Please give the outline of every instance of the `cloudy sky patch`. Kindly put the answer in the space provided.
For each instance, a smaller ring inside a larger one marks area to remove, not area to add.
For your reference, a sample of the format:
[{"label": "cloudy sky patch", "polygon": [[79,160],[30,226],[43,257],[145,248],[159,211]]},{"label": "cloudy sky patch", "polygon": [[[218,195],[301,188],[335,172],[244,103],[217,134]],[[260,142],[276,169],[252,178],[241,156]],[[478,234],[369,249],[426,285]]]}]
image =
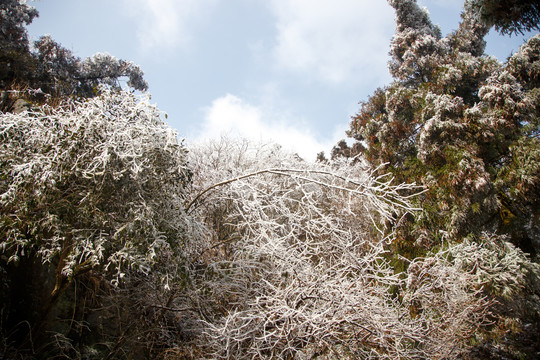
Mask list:
[{"label": "cloudy sky patch", "polygon": [[[140,65],[149,84],[153,102],[168,114],[167,123],[189,141],[206,137],[219,137],[224,133],[264,140],[270,138],[312,160],[322,149],[327,152],[339,139],[343,138],[351,116],[359,109],[358,101],[366,100],[373,91],[390,83],[387,65],[390,41],[395,29],[393,9],[383,0],[125,0],[117,1],[103,0],[83,1],[63,0],[31,1],[41,14],[29,28],[31,41],[44,34],[51,34],[53,38],[81,58],[100,52],[107,52],[118,58],[130,60]],[[440,24],[444,35],[458,27],[462,2],[455,0],[418,0],[419,5],[427,7],[435,24]],[[487,52],[503,60],[523,42],[524,37],[499,37],[490,34]]]},{"label": "cloudy sky patch", "polygon": [[384,74],[373,74],[371,70],[380,68],[376,65],[386,62],[388,51],[388,38],[392,35],[394,25],[393,21],[394,15],[392,9],[383,1],[359,0],[335,0],[331,2],[320,2],[316,5],[310,0],[271,0],[271,8],[276,17],[276,43],[274,54],[279,67],[291,71],[299,71],[305,76],[317,76],[321,80],[336,84],[347,81],[356,81],[359,77],[379,75],[383,78]]},{"label": "cloudy sky patch", "polygon": [[194,27],[198,23],[205,12],[210,13],[216,0],[123,0],[128,14],[137,20],[138,25],[136,30],[140,45],[143,50],[150,51],[170,51],[178,47],[186,46],[192,41],[195,34],[192,33]]},{"label": "cloudy sky patch", "polygon": [[224,136],[232,138],[241,138],[250,139],[257,142],[273,142],[278,143],[288,150],[296,153],[306,160],[314,161],[318,152],[326,150],[327,155],[331,148],[342,136],[344,128],[336,128],[332,135],[325,141],[318,141],[304,120],[291,121],[290,117],[279,113],[279,109],[273,109],[263,105],[253,105],[233,94],[228,94],[215,100],[206,110],[200,133],[193,141],[202,142],[209,138],[218,139]]}]

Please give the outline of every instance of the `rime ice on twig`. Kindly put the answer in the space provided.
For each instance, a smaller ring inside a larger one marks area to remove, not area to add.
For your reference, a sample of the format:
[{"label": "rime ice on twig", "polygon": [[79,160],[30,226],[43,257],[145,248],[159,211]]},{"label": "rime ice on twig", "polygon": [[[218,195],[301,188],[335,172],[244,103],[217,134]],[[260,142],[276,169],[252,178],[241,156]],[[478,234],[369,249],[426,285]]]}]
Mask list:
[{"label": "rime ice on twig", "polygon": [[[386,176],[376,178],[363,163],[345,161],[331,165],[305,162],[272,146],[257,146],[223,139],[195,149],[189,155],[194,171],[194,190],[193,213],[205,217],[214,234],[207,250],[208,267],[198,284],[201,292],[208,292],[218,297],[207,307],[215,307],[224,314],[205,319],[205,336],[200,345],[213,352],[213,357],[230,359],[299,358],[335,353],[347,358],[411,359],[420,357],[437,359],[458,354],[465,338],[484,322],[488,302],[478,293],[482,290],[468,282],[470,275],[442,256],[426,260],[436,284],[443,283],[443,293],[428,282],[422,273],[405,276],[394,271],[386,256],[385,243],[393,237],[391,223],[405,213],[415,211],[408,201],[410,197],[422,191],[416,185],[395,184]],[[377,231],[376,226],[386,224],[388,228]]]}]

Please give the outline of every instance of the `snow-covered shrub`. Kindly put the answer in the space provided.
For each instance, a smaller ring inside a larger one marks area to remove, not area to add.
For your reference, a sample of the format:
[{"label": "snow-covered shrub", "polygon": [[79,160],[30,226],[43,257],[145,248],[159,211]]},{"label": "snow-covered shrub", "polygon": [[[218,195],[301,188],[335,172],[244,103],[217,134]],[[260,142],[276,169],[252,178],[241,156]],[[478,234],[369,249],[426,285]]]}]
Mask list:
[{"label": "snow-covered shrub", "polygon": [[44,107],[34,112],[2,115],[0,126],[1,215],[2,249],[12,261],[36,251],[44,262],[61,261],[61,275],[70,278],[85,270],[98,269],[116,283],[132,268],[147,273],[159,259],[158,254],[172,252],[179,255],[185,251],[190,226],[184,213],[185,190],[190,174],[185,165],[185,148],[178,142],[176,133],[164,125],[156,108],[127,93],[105,92],[103,96],[81,103],[73,103],[57,109]]},{"label": "snow-covered shrub", "polygon": [[451,242],[444,246],[442,250],[430,253],[427,257],[417,258],[410,262],[407,273],[407,285],[404,297],[404,304],[408,304],[425,332],[423,344],[430,351],[426,353],[425,358],[432,358],[434,352],[440,354],[438,358],[452,359],[457,358],[468,359],[487,358],[530,358],[531,348],[524,351],[526,347],[535,347],[535,323],[540,317],[539,297],[540,293],[540,267],[518,248],[511,244],[505,236],[488,233],[484,233],[477,239],[466,239],[459,243]]},{"label": "snow-covered shrub", "polygon": [[421,190],[413,185],[396,185],[386,176],[378,177],[361,161],[344,161],[331,164],[309,163],[274,146],[256,146],[249,143],[224,140],[191,149],[189,157],[194,170],[193,182],[194,194],[189,211],[205,218],[213,237],[199,260],[205,264],[193,273],[195,293],[208,295],[199,297],[204,313],[205,335],[197,342],[207,357],[228,359],[315,358],[333,358],[415,359],[420,358],[443,359],[460,353],[469,346],[467,341],[485,322],[489,303],[469,274],[442,256],[439,262],[426,261],[434,286],[422,279],[421,286],[409,284],[406,274],[396,272],[389,260],[388,245],[392,239],[394,226],[405,213],[416,211],[408,200]]},{"label": "snow-covered shrub", "polygon": [[[58,108],[40,107],[33,111],[16,114],[6,113],[0,115],[0,252],[5,266],[16,269],[19,262],[25,264],[19,271],[31,272],[26,259],[36,259],[43,264],[41,274],[51,273],[40,286],[44,299],[32,299],[29,304],[40,314],[30,319],[18,319],[34,321],[34,335],[44,329],[48,318],[59,302],[85,293],[77,288],[83,279],[91,284],[102,283],[134,289],[157,288],[153,294],[127,293],[127,298],[133,301],[130,313],[136,312],[136,306],[160,306],[156,300],[178,290],[185,275],[186,258],[196,251],[199,227],[184,211],[191,173],[186,166],[186,149],[178,140],[176,133],[163,123],[160,112],[144,98],[139,98],[129,93],[104,90],[101,96],[82,102],[70,102]],[[74,309],[83,313],[77,320],[85,321],[88,309],[74,297]],[[11,317],[10,309],[23,299],[12,300],[3,311]],[[96,299],[97,290],[90,292],[89,299]]]}]

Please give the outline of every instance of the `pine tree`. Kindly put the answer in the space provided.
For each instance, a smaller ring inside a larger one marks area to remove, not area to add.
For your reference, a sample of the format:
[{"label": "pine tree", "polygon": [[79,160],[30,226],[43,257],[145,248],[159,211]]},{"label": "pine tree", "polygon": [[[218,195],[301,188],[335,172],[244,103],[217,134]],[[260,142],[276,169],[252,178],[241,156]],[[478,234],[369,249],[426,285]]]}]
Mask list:
[{"label": "pine tree", "polygon": [[496,30],[502,34],[515,34],[519,33],[523,34],[530,31],[540,30],[540,2],[532,0],[468,0],[466,4],[482,22],[489,26],[494,26]]},{"label": "pine tree", "polygon": [[[31,46],[28,40],[28,36],[25,26],[30,24],[38,14],[37,10],[21,0],[5,0],[0,5],[0,90],[18,91],[22,88],[35,90],[40,89],[40,94],[45,93],[58,99],[69,96],[76,97],[92,97],[96,95],[99,87],[104,85],[110,88],[121,89],[121,79],[127,79],[126,85],[132,89],[144,91],[149,87],[143,77],[143,73],[139,66],[130,61],[118,59],[108,54],[98,53],[83,60],[73,55],[71,51],[63,47],[48,35],[43,36]],[[10,110],[11,103],[3,97],[0,110]],[[25,93],[12,95],[13,98],[22,97]]]},{"label": "pine tree", "polygon": [[390,170],[402,181],[416,181],[428,187],[421,204],[427,210],[413,225],[414,231],[403,234],[411,244],[428,232],[433,244],[440,242],[442,233],[460,238],[488,230],[508,234],[514,242],[533,255],[540,249],[540,236],[538,204],[540,180],[538,174],[538,56],[540,36],[533,37],[504,64],[484,54],[485,36],[489,29],[467,6],[458,29],[443,38],[426,13],[414,0],[389,1],[396,11],[396,33],[392,41],[390,69],[395,81],[384,89],[378,89],[362,106],[358,114],[353,117],[348,133],[367,148],[362,152],[370,163],[376,166],[387,163]]},{"label": "pine tree", "polygon": [[37,10],[18,0],[3,0],[0,4],[0,88],[4,88],[9,85],[13,80],[21,78],[28,78],[35,70],[36,65],[33,58],[30,56],[30,52],[28,37],[25,26],[31,23],[38,14]]}]

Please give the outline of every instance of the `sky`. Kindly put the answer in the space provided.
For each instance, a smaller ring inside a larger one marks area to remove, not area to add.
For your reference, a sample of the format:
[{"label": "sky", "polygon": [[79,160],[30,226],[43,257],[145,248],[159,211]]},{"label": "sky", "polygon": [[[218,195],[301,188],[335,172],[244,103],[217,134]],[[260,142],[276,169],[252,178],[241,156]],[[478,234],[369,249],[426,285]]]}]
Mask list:
[{"label": "sky", "polygon": [[[391,82],[387,66],[390,42],[395,29],[393,9],[383,0],[67,0],[38,0],[27,2],[37,8],[40,14],[28,28],[31,40],[35,40],[47,33],[81,59],[99,52],[106,52],[118,58],[133,61],[141,67],[149,84],[150,100],[167,114],[166,122],[186,140],[187,145],[223,136],[247,138],[257,141],[273,141],[309,160],[314,160],[318,151],[328,153],[338,140],[343,139],[351,117],[359,110],[359,102],[366,99],[374,90]],[[419,5],[427,7],[434,23],[440,25],[443,35],[457,29],[463,2],[457,0],[418,0]],[[487,53],[503,61],[530,36],[501,36],[493,31],[487,37]]]}]

